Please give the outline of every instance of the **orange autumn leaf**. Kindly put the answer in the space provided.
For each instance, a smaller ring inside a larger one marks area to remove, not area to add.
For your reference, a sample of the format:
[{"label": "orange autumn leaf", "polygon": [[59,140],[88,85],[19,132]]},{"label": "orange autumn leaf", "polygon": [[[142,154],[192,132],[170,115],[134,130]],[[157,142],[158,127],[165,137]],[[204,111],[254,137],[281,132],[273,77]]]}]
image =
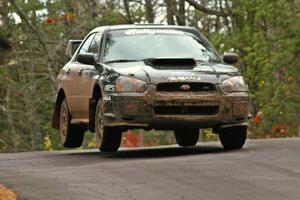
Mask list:
[{"label": "orange autumn leaf", "polygon": [[59,16],[59,19],[62,21],[74,21],[76,18],[76,14],[74,13],[65,13],[67,14],[63,14]]},{"label": "orange autumn leaf", "polygon": [[142,137],[141,133],[136,134],[132,131],[128,131],[127,134],[124,134],[122,140],[122,145],[126,147],[141,147],[142,145]]},{"label": "orange autumn leaf", "polygon": [[287,130],[289,127],[288,125],[284,124],[276,124],[272,126],[272,133],[275,134],[276,134],[280,137],[287,137],[288,133]]},{"label": "orange autumn leaf", "polygon": [[46,24],[48,25],[52,25],[56,22],[55,21],[52,17],[48,16],[46,19]]},{"label": "orange autumn leaf", "polygon": [[294,81],[296,79],[294,77],[290,76],[288,77],[288,81]]},{"label": "orange autumn leaf", "polygon": [[70,21],[74,21],[76,18],[76,14],[74,13],[68,13],[67,15],[67,19]]},{"label": "orange autumn leaf", "polygon": [[59,19],[62,21],[68,20],[67,19],[67,15],[65,14],[61,14],[63,15],[60,15]]},{"label": "orange autumn leaf", "polygon": [[253,124],[257,124],[261,122],[263,120],[263,116],[261,112],[258,112],[254,119],[252,121]]}]

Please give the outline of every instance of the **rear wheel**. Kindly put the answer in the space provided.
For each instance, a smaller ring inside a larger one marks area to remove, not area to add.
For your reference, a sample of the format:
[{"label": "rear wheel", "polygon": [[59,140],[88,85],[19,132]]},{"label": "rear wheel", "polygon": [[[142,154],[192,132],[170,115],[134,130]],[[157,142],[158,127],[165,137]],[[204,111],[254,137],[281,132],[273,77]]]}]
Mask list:
[{"label": "rear wheel", "polygon": [[81,146],[83,141],[85,129],[82,125],[72,124],[71,123],[71,116],[69,112],[67,104],[66,99],[64,99],[61,105],[60,114],[60,120],[59,127],[60,139],[64,147],[72,148],[76,148]]},{"label": "rear wheel", "polygon": [[175,135],[175,138],[178,145],[181,146],[185,147],[186,146],[192,146],[196,145],[197,142],[199,137],[199,130],[197,129],[193,129],[191,130],[176,130],[174,131]]},{"label": "rear wheel", "polygon": [[104,126],[103,121],[103,103],[101,99],[100,98],[97,104],[95,115],[95,138],[97,147],[100,151],[105,152],[112,152],[117,151],[119,147],[121,142],[122,132],[120,129],[112,127],[108,127]]},{"label": "rear wheel", "polygon": [[223,128],[220,133],[219,135],[221,143],[224,148],[224,149],[228,150],[241,149],[245,143],[247,136],[247,126],[237,126],[235,127]]}]

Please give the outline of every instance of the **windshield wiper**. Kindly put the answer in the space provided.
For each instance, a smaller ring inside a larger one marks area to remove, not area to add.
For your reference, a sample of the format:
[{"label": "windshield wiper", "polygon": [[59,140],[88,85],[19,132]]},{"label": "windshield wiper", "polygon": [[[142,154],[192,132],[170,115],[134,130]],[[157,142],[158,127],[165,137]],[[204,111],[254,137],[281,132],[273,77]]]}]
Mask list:
[{"label": "windshield wiper", "polygon": [[222,63],[220,61],[215,59],[212,59],[208,61],[202,60],[196,60],[196,62],[201,64],[214,63]]},{"label": "windshield wiper", "polygon": [[109,63],[122,62],[138,62],[142,60],[136,60],[130,59],[132,60],[128,59],[115,59],[117,60],[112,60],[104,62],[105,64]]}]

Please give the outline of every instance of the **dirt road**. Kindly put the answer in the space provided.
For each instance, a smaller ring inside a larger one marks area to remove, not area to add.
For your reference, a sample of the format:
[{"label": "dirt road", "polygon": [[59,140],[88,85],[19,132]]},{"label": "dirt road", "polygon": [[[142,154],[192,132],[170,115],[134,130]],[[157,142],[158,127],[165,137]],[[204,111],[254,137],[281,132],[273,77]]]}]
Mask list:
[{"label": "dirt road", "polygon": [[0,154],[0,181],[18,194],[20,200],[80,200],[119,199],[156,200],[161,199],[180,200],[184,199],[225,200],[295,200],[300,198],[300,139],[273,139],[269,140],[249,140],[245,148],[239,151],[224,152],[219,143],[201,143],[192,148],[182,148],[175,146],[171,146],[142,149],[122,149],[116,153],[101,153],[95,150],[89,151],[78,150],[74,151],[44,152],[37,152],[6,154]]}]

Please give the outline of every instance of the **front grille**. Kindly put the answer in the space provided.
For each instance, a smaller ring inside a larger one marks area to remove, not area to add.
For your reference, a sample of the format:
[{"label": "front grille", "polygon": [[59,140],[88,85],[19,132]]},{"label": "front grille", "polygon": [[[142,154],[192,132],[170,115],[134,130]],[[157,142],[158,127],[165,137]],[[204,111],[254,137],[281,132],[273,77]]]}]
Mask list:
[{"label": "front grille", "polygon": [[219,106],[155,106],[154,108],[155,114],[160,115],[214,115],[218,114],[219,110]]},{"label": "front grille", "polygon": [[[159,83],[157,86],[157,91],[166,92],[202,92],[207,93],[216,91],[216,89],[214,85],[210,83],[193,83],[177,82],[173,82],[171,83]],[[189,89],[183,89],[183,87],[189,86]]]}]

